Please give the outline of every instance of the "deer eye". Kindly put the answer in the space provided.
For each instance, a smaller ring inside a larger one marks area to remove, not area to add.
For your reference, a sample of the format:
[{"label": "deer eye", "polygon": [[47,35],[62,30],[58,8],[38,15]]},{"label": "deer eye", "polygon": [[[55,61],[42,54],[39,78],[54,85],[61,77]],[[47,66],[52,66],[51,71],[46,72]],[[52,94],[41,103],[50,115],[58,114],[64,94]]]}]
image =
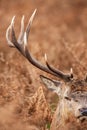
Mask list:
[{"label": "deer eye", "polygon": [[78,102],[78,99],[75,99],[75,102]]},{"label": "deer eye", "polygon": [[65,99],[69,101],[71,101],[71,98],[66,96]]}]

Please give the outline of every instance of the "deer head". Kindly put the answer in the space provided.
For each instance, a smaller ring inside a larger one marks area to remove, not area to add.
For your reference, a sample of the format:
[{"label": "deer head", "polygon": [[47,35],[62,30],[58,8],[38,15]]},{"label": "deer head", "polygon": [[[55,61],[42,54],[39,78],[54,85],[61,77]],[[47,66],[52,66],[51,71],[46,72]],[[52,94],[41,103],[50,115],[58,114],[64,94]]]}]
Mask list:
[{"label": "deer head", "polygon": [[[6,38],[9,46],[17,48],[18,51],[33,65],[41,70],[46,72],[57,77],[61,79],[61,81],[50,79],[41,75],[40,77],[43,82],[48,89],[56,93],[59,97],[59,101],[57,109],[54,115],[53,121],[52,122],[51,129],[55,130],[64,128],[67,126],[66,130],[70,129],[79,127],[79,130],[81,129],[82,130],[83,128],[79,126],[82,126],[81,122],[86,122],[87,120],[87,79],[85,79],[79,80],[78,78],[74,78],[73,74],[72,69],[71,69],[70,73],[67,74],[53,67],[48,63],[47,57],[45,54],[45,57],[46,65],[43,65],[37,61],[37,60],[32,57],[27,47],[29,32],[30,34],[30,30],[34,16],[35,16],[36,10],[35,10],[30,18],[30,19],[26,28],[24,32],[24,16],[22,17],[21,24],[21,30],[18,39],[16,38],[14,29],[14,25],[15,15],[12,19],[11,23],[6,32]],[[72,125],[69,125],[68,127],[69,122],[72,122]],[[75,124],[74,122],[76,122],[76,126]],[[87,125],[86,128],[87,130]],[[68,125],[65,125],[66,124]]]}]

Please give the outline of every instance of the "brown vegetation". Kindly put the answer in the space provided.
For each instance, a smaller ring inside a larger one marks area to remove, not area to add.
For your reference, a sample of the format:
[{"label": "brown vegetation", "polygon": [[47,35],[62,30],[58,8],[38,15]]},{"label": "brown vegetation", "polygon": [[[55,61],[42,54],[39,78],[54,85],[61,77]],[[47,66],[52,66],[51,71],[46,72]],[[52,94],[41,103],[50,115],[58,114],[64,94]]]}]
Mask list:
[{"label": "brown vegetation", "polygon": [[[74,70],[75,75],[77,74],[79,78],[84,78],[82,77],[86,74],[87,68],[83,66],[87,66],[87,56],[86,52],[87,48],[86,41],[87,43],[87,4],[86,0],[78,0],[74,1],[66,0],[61,1],[57,0],[52,1],[48,0],[45,1],[41,0],[37,1],[29,0],[24,1],[24,0],[19,1],[17,0],[13,1],[13,0],[6,1],[2,0],[0,2],[0,113],[1,111],[0,118],[0,130],[11,130],[9,129],[18,130],[25,130],[39,130],[48,129],[47,125],[48,126],[51,119],[51,115],[46,112],[51,110],[47,107],[43,108],[45,109],[40,108],[39,100],[42,98],[47,105],[45,100],[44,95],[36,101],[35,100],[36,104],[31,104],[35,106],[30,108],[29,103],[30,99],[32,98],[34,94],[37,95],[36,93],[40,90],[43,94],[42,88],[39,88],[41,85],[39,77],[39,74],[42,74],[42,72],[38,70],[31,65],[14,49],[13,50],[8,47],[5,35],[6,30],[13,16],[16,15],[16,19],[15,24],[16,24],[15,29],[18,36],[20,25],[20,20],[22,15],[25,15],[25,25],[34,9],[37,8],[37,12],[36,17],[33,24],[30,36],[30,40],[29,43],[31,43],[30,47],[33,54],[37,59],[44,63],[44,53],[47,53],[49,59],[51,63],[59,69],[67,72],[72,67]],[[52,105],[56,106],[57,98],[56,96],[49,92],[44,88],[44,93],[47,100],[51,107],[52,111],[55,109]],[[31,120],[34,118],[36,120]],[[73,55],[76,54],[76,57]],[[42,112],[45,111],[45,113]]]}]

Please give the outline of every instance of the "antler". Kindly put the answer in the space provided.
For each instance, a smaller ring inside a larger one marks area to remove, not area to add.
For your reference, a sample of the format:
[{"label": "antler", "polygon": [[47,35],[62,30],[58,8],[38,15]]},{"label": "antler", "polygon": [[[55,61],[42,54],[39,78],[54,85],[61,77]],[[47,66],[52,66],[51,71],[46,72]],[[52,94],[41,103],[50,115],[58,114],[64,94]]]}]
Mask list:
[{"label": "antler", "polygon": [[36,12],[36,8],[35,10],[30,18],[30,19],[26,28],[25,33],[24,30],[24,16],[22,17],[21,24],[21,29],[18,39],[18,41],[15,35],[14,26],[15,15],[14,18],[13,16],[11,23],[7,29],[6,33],[6,37],[8,44],[10,47],[14,47],[18,49],[23,56],[33,65],[40,69],[41,70],[42,70],[48,73],[57,77],[61,78],[66,81],[70,81],[72,78],[72,74],[65,74],[62,72],[53,68],[49,65],[47,61],[46,57],[45,55],[46,65],[48,66],[44,66],[31,56],[31,55],[27,47],[28,39],[29,34],[32,23],[33,20]]}]

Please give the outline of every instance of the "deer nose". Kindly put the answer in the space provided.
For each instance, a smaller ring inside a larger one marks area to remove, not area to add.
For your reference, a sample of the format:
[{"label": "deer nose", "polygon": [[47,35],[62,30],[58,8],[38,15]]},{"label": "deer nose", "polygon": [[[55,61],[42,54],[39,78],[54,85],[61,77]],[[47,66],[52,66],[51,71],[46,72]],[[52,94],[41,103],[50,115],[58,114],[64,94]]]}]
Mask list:
[{"label": "deer nose", "polygon": [[83,108],[79,109],[80,112],[82,116],[87,116],[87,108]]}]

